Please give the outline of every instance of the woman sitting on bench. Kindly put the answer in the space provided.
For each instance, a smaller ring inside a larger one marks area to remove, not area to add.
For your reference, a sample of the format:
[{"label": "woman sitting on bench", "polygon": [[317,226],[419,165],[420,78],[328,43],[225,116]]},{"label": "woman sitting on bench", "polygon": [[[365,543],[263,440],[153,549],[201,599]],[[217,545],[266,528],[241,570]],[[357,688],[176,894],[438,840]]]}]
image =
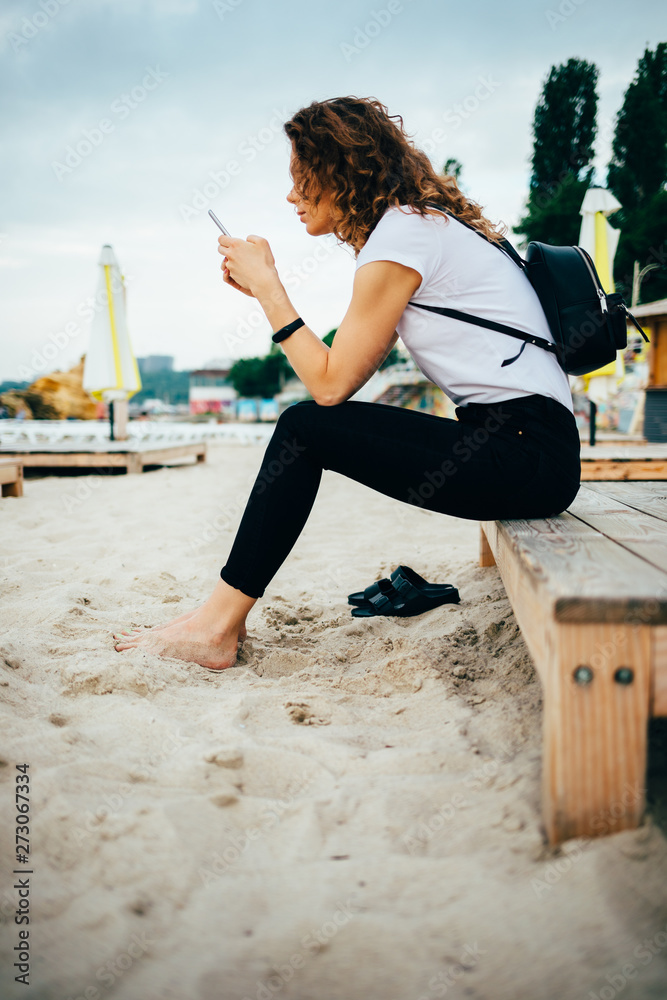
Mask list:
[{"label": "woman sitting on bench", "polygon": [[[467,519],[539,518],[560,513],[571,503],[579,487],[579,443],[567,377],[552,354],[529,343],[520,350],[513,337],[422,308],[446,306],[553,341],[543,311],[528,278],[497,245],[503,236],[459,189],[454,178],[437,175],[428,159],[408,138],[401,119],[373,99],[343,98],[311,103],[284,125],[292,146],[290,168],[293,186],[287,198],[311,237],[332,233],[357,253],[352,299],[329,349],[302,320],[280,281],[268,241],[260,237],[218,238],[224,282],[259,302],[292,367],[313,398],[291,406],[279,417],[220,580],[209,599],[199,608],[160,628],[115,636],[117,651],[138,647],[219,670],[233,665],[245,633],[245,618],[292,549],[312,510],[323,469],[330,469],[403,502]],[[349,400],[379,367],[399,337],[423,373],[457,404],[456,420],[387,405]]]}]

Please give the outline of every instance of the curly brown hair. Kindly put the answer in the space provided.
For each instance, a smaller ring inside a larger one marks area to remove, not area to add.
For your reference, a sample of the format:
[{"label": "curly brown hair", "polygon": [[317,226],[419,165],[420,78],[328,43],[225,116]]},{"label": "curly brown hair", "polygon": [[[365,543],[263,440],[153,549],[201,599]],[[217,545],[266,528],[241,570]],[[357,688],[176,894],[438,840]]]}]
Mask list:
[{"label": "curly brown hair", "polygon": [[505,228],[493,225],[483,214],[480,206],[466,197],[460,189],[454,176],[437,174],[425,153],[417,149],[406,132],[401,115],[390,115],[387,108],[375,98],[342,97],[313,103],[298,111],[283,127],[295,150],[291,168],[295,187],[301,197],[317,206],[324,192],[330,195],[335,236],[359,252],[387,208],[404,205],[424,216],[435,213],[428,203],[435,203],[445,207],[455,216],[495,240],[502,238]]}]

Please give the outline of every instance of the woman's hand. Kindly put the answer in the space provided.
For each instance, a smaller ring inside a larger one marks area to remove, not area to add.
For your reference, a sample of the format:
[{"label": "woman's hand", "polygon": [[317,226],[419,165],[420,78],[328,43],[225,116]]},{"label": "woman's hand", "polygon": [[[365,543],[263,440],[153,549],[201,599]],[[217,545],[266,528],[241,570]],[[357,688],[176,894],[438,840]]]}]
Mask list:
[{"label": "woman's hand", "polygon": [[221,266],[224,281],[236,289],[252,297],[257,297],[262,293],[281,285],[277,272],[274,258],[267,239],[252,235],[245,240],[220,235],[218,251],[224,258]]}]

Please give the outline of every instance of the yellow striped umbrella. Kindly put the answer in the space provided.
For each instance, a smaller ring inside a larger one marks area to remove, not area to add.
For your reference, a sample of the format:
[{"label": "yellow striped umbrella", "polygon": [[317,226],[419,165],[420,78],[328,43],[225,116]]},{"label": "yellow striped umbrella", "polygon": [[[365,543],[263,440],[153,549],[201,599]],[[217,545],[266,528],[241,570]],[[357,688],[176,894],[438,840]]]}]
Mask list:
[{"label": "yellow striped umbrella", "polygon": [[91,324],[90,339],[84,367],[83,386],[94,398],[109,403],[128,399],[141,388],[141,380],[136,360],[133,353],[126,321],[125,285],[112,246],[104,245],[99,260],[101,272],[96,301],[96,310]]},{"label": "yellow striped umbrella", "polygon": [[[613,263],[620,235],[620,231],[612,227],[607,220],[608,216],[619,210],[622,206],[610,191],[597,187],[592,187],[586,193],[580,211],[582,219],[579,241],[579,245],[589,253],[593,260],[603,288],[608,293],[614,292],[615,288],[613,277]],[[616,360],[601,368],[583,377],[587,390],[591,379],[610,376],[618,381],[622,379],[624,372],[622,354],[618,351]]]}]

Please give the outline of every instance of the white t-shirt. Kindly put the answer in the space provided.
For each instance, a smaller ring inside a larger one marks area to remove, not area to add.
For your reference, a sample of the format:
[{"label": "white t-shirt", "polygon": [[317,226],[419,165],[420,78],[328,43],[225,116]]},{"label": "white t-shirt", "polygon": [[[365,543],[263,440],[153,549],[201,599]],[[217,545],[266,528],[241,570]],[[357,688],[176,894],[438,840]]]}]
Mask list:
[{"label": "white t-shirt", "polygon": [[[374,261],[393,261],[415,269],[423,279],[412,300],[429,305],[449,307],[517,328],[554,342],[538,297],[524,273],[506,254],[454,219],[441,214],[424,217],[406,207],[388,208],[357,257],[356,268]],[[515,356],[523,344],[519,339],[408,305],[397,326],[398,334],[421,371],[459,406],[472,402],[491,403],[537,393],[557,400],[573,411],[569,382],[554,355],[535,345],[527,344],[521,355],[513,364],[501,368],[502,360]]]}]

